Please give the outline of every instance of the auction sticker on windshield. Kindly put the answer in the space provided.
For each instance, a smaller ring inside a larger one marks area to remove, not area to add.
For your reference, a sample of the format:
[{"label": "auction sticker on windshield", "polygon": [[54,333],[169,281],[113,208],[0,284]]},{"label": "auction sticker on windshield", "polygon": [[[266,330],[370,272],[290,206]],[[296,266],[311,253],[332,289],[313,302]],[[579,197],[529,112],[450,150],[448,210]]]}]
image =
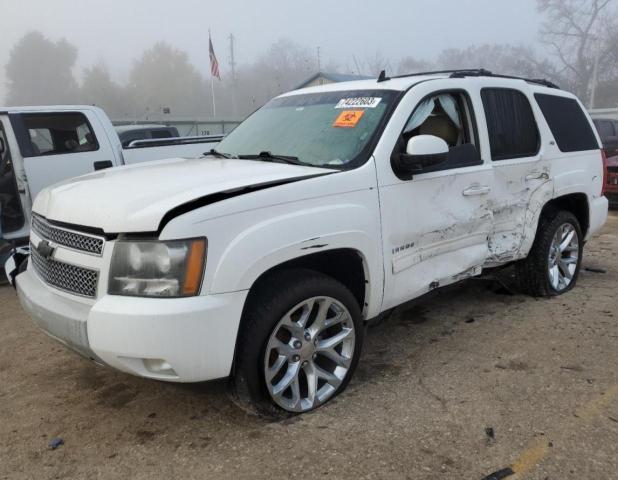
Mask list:
[{"label": "auction sticker on windshield", "polygon": [[341,112],[333,124],[333,127],[346,128],[354,128],[360,120],[364,114],[364,110],[350,110]]},{"label": "auction sticker on windshield", "polygon": [[337,103],[335,107],[336,109],[349,108],[376,108],[379,103],[381,102],[382,98],[378,97],[357,97],[353,98],[346,98],[342,99]]}]

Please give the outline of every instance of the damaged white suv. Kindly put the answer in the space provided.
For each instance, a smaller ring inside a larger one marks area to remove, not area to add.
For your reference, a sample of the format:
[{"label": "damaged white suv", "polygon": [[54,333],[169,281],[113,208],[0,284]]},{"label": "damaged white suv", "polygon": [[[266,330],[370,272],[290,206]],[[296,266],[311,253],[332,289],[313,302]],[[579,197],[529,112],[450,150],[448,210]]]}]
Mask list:
[{"label": "damaged white suv", "polygon": [[396,306],[432,290],[479,274],[486,268],[515,262],[525,290],[535,296],[559,295],[575,286],[585,242],[605,224],[608,204],[602,194],[603,170],[600,143],[591,121],[576,98],[544,81],[500,77],[482,69],[413,75],[320,86],[283,94],[257,111],[203,158],[166,160],[93,173],[43,190],[34,203],[29,266],[16,280],[20,301],[39,327],[62,343],[95,361],[135,375],[172,382],[195,382],[231,376],[236,397],[264,410],[308,411],[326,403],[346,387],[360,357],[365,322]]}]

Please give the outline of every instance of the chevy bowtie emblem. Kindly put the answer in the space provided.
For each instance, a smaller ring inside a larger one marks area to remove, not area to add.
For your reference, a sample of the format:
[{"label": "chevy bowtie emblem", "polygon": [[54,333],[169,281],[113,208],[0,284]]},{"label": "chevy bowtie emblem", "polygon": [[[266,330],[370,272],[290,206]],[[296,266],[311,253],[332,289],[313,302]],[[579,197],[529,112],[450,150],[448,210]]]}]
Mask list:
[{"label": "chevy bowtie emblem", "polygon": [[37,252],[44,258],[47,259],[51,258],[55,250],[56,249],[49,245],[51,244],[46,240],[42,240],[38,245],[36,248]]}]

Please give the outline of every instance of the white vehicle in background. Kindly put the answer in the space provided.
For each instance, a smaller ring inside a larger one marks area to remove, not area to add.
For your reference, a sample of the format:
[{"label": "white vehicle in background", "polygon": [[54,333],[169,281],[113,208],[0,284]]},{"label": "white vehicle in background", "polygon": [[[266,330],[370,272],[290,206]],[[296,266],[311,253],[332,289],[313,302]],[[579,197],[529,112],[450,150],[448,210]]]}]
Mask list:
[{"label": "white vehicle in background", "polygon": [[[4,265],[3,257],[14,246],[27,245],[32,201],[43,188],[63,180],[106,168],[173,157],[196,157],[213,148],[224,136],[184,137],[168,138],[177,129],[168,127],[152,127],[145,135],[146,140],[132,141],[123,149],[118,135],[106,114],[99,108],[92,106],[46,106],[42,107],[0,107],[0,268]],[[140,136],[145,127],[122,127],[122,132],[140,131]],[[100,198],[101,203],[107,199]]]},{"label": "white vehicle in background", "polygon": [[107,170],[44,189],[36,198],[31,236],[32,254],[27,270],[16,277],[17,291],[23,307],[42,330],[87,358],[132,374],[172,382],[196,382],[231,376],[237,399],[266,411],[306,412],[328,402],[346,387],[360,358],[365,323],[403,303],[436,289],[480,274],[484,269],[514,263],[523,289],[533,296],[551,296],[565,293],[576,284],[585,242],[600,229],[606,220],[608,201],[602,194],[603,166],[599,137],[578,99],[544,81],[501,77],[482,70],[422,74],[326,85],[290,92],[272,100],[237,127],[206,158],[176,159]]}]

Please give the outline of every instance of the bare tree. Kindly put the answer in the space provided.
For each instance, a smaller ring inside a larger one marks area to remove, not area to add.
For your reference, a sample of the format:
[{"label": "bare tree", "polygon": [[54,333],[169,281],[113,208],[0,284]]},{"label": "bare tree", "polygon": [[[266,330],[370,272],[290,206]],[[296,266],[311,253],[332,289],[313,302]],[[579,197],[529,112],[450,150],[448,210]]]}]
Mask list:
[{"label": "bare tree", "polygon": [[556,80],[556,73],[551,64],[546,60],[538,58],[534,50],[527,47],[504,44],[483,44],[485,45],[472,46],[462,49],[453,48],[444,50],[437,57],[435,67],[439,69],[465,69],[484,68],[495,73],[533,78],[541,77]]},{"label": "bare tree", "polygon": [[388,74],[388,72],[392,70],[391,67],[390,60],[386,57],[379,51],[376,51],[374,55],[367,57],[365,63],[364,61],[365,66],[363,68],[366,74],[375,76],[377,77],[382,70],[386,70]]},{"label": "bare tree", "polygon": [[598,68],[603,69],[603,58],[611,55],[611,46],[600,32],[607,31],[610,23],[614,28],[617,24],[615,15],[608,15],[613,0],[538,0],[538,10],[546,15],[547,21],[543,24],[540,35],[541,41],[550,47],[559,64],[559,74],[579,97],[586,97],[590,91],[595,73],[595,64]]},{"label": "bare tree", "polygon": [[398,74],[402,74],[415,73],[427,71],[431,70],[433,66],[431,62],[413,57],[408,56],[401,59],[398,64],[397,71]]}]

